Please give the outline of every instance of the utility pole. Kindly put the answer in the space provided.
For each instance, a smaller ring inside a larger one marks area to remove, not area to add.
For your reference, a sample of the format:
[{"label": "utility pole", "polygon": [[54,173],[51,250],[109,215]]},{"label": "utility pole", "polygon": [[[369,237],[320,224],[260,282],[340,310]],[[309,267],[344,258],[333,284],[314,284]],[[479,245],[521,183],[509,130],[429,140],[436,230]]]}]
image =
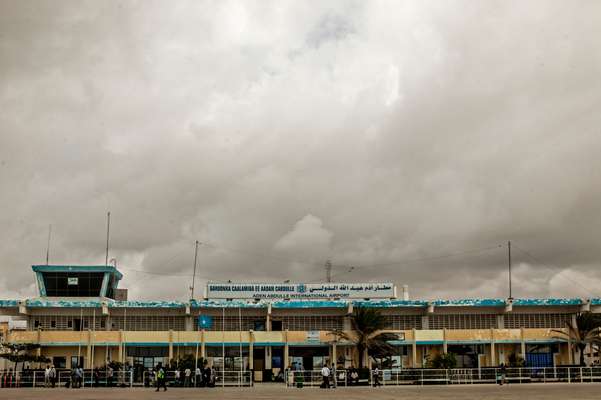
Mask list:
[{"label": "utility pole", "polygon": [[193,279],[191,287],[191,299],[195,299],[194,298],[195,280],[197,264],[197,255],[199,242],[200,241],[196,240],[195,245],[194,263],[193,274]]},{"label": "utility pole", "polygon": [[106,244],[105,263],[105,265],[108,265],[109,244],[109,240],[110,224],[110,210],[107,214],[107,227]]},{"label": "utility pole", "polygon": [[331,283],[331,275],[332,265],[330,260],[327,260],[325,264],[326,276],[326,281],[327,283]]},{"label": "utility pole", "polygon": [[49,227],[47,244],[46,261],[46,265],[49,265],[49,254],[51,235],[52,230],[52,226],[50,223]]},{"label": "utility pole", "polygon": [[512,275],[511,267],[512,269],[511,252],[511,241],[508,241],[507,245],[508,247],[508,267],[509,287],[509,300],[513,299],[512,294]]}]

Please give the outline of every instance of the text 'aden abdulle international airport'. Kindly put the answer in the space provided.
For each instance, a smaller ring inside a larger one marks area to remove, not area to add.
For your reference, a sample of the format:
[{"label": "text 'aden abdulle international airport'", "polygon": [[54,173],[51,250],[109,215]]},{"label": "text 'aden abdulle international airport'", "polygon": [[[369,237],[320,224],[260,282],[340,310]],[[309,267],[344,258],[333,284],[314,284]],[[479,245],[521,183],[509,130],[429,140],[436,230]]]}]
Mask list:
[{"label": "text 'aden abdulle international airport'", "polygon": [[187,355],[202,357],[216,369],[249,371],[254,382],[267,381],[292,365],[302,365],[303,370],[315,370],[335,362],[337,369],[360,365],[355,345],[331,334],[332,330],[352,331],[352,311],[358,307],[376,308],[386,317],[389,331],[397,334],[392,361],[395,368],[423,368],[428,359],[439,353],[456,353],[458,368],[482,368],[507,363],[510,355],[518,355],[524,359],[527,366],[541,368],[577,364],[579,355],[578,349],[567,340],[558,339],[554,329],[562,329],[582,311],[601,313],[601,299],[477,299],[425,301],[409,299],[405,288],[398,298],[395,285],[388,283],[327,283],[321,284],[255,283],[208,283],[202,300],[193,299],[188,302],[170,301],[132,301],[127,299],[127,290],[117,288],[122,275],[114,266],[73,266],[37,265],[33,267],[39,290],[39,297],[23,300],[0,300],[0,314],[24,321],[19,328],[4,326],[3,341],[11,343],[31,343],[41,345],[35,351],[51,360],[57,368],[72,368],[80,359],[85,368],[101,367],[109,360],[128,364],[133,367],[134,379],[141,379],[142,371]]}]

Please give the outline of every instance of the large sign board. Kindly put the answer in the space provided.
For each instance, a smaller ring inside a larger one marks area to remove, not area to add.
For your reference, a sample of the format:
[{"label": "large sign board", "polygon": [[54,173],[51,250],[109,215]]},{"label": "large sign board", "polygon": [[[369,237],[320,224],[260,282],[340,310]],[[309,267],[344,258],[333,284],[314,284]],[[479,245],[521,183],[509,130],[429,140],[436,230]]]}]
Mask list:
[{"label": "large sign board", "polygon": [[394,298],[396,293],[395,286],[391,283],[301,283],[295,284],[285,283],[281,284],[267,283],[208,283],[206,290],[206,297],[210,299],[285,299],[354,298],[358,299],[365,298]]}]

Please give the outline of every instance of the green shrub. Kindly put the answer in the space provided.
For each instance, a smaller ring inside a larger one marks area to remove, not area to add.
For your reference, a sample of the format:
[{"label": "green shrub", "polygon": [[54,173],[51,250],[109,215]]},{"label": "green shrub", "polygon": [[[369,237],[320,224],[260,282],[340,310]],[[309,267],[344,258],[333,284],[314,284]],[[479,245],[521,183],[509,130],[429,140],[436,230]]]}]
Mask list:
[{"label": "green shrub", "polygon": [[441,369],[451,369],[456,367],[457,361],[456,357],[454,353],[440,353],[431,358],[427,356],[427,361],[426,365],[428,368]]}]

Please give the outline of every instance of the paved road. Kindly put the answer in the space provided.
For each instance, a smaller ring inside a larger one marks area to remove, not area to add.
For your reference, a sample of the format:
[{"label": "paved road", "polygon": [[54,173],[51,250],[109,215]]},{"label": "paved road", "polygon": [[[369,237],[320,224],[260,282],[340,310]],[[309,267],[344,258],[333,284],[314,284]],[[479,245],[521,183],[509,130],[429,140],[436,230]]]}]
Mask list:
[{"label": "paved road", "polygon": [[271,385],[257,386],[253,388],[193,389],[172,388],[165,392],[156,393],[151,389],[134,388],[130,389],[0,389],[0,399],[21,400],[122,400],[145,399],[179,400],[198,399],[235,400],[278,400],[282,399],[315,400],[333,399],[350,400],[408,399],[427,400],[458,400],[462,399],[475,400],[503,400],[508,399],[531,400],[569,399],[586,400],[601,400],[601,384],[555,384],[531,384],[499,386],[495,385],[437,386],[412,386],[377,388],[341,388],[333,390],[323,390],[315,388],[294,389]]}]

